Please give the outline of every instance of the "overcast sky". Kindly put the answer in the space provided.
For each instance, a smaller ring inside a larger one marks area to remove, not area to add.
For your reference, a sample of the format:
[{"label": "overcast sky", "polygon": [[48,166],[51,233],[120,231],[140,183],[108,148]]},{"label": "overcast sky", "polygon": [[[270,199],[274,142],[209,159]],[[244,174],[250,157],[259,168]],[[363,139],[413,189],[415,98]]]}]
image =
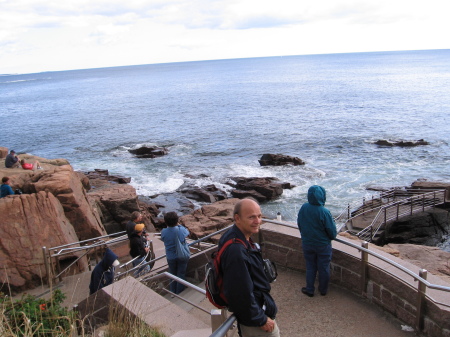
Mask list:
[{"label": "overcast sky", "polygon": [[34,72],[187,61],[251,57],[373,51],[432,49],[450,49],[450,25],[448,0],[215,0],[0,0],[0,74]]}]

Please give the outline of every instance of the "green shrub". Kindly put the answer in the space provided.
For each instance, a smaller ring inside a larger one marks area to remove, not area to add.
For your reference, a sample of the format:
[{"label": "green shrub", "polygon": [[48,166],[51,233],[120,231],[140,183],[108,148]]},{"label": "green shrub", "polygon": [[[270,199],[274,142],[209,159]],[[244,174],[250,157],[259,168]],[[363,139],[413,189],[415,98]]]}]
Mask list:
[{"label": "green shrub", "polygon": [[23,296],[21,299],[14,302],[8,297],[0,293],[1,323],[2,336],[8,336],[26,337],[30,336],[43,337],[68,336],[72,330],[75,319],[73,313],[66,308],[60,306],[66,296],[59,290],[55,290],[49,300],[47,300],[30,295]]}]

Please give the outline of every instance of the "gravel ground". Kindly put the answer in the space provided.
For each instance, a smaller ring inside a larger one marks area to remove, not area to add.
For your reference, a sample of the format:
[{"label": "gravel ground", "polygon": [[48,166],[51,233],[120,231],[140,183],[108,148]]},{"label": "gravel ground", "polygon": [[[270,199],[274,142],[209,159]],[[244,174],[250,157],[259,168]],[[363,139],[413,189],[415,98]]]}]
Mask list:
[{"label": "gravel ground", "polygon": [[305,284],[305,274],[294,271],[279,268],[279,275],[277,281],[272,284],[272,294],[276,301],[279,310],[277,320],[283,337],[311,336],[318,337],[360,336],[369,337],[378,337],[417,336],[414,332],[403,331],[401,322],[384,312],[376,306],[344,289],[331,285],[329,292],[326,296],[315,295],[311,298],[301,293],[301,289]]}]

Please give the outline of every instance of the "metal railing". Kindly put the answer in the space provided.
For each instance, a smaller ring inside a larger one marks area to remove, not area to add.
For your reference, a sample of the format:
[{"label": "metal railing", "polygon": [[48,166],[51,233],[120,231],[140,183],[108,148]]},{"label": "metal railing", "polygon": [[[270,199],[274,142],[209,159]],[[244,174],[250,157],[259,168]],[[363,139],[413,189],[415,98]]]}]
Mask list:
[{"label": "metal railing", "polygon": [[[412,198],[418,198],[420,196],[435,192],[439,194],[438,195],[440,202],[434,205],[443,204],[445,201],[446,190],[438,189],[392,189],[392,190],[380,192],[378,196],[374,195],[368,200],[364,197],[362,203],[355,202],[347,206],[339,215],[334,218],[337,225],[338,232],[343,230],[344,227],[348,231],[353,229],[352,223],[359,218],[365,216],[369,216],[378,211],[378,213],[385,207],[392,204],[406,202]],[[364,239],[368,239],[366,236]]]},{"label": "metal railing", "polygon": [[[98,254],[104,247],[119,244],[128,239],[127,235],[124,235],[125,231],[72,243],[49,248],[45,247],[42,247],[45,268],[47,275],[47,281],[50,286],[57,279],[62,282],[62,276],[74,265],[85,256],[89,258],[94,256],[97,264],[99,262],[99,258]],[[62,269],[60,263],[64,257],[75,258],[68,266]],[[91,264],[89,263],[89,269],[91,268]]]},{"label": "metal railing", "polygon": [[[163,287],[158,289],[160,289],[170,294],[206,313],[211,315],[211,325],[212,333],[209,337],[221,337],[225,336],[231,328],[233,328],[236,319],[234,315],[232,315],[227,318],[226,310],[224,309],[218,310],[214,309],[210,312],[194,303],[178,295]],[[180,283],[206,296],[206,290],[199,287],[172,274],[168,272],[162,272],[162,273],[141,279],[141,283],[147,283],[162,277],[166,277],[172,280]]]},{"label": "metal railing", "polygon": [[[164,254],[148,261],[144,258],[143,262],[136,266],[123,272],[117,272],[114,278],[115,281],[124,277],[128,275],[132,272],[134,272],[141,268],[145,267],[147,265],[153,264],[157,261],[166,258],[166,254]],[[197,240],[188,243],[189,249],[193,248],[202,251],[200,244],[205,244],[204,240],[205,241],[216,235],[217,235],[229,229],[232,226],[230,225],[219,230],[215,232],[205,236]],[[138,258],[135,258],[118,267],[123,268],[128,266],[133,261]],[[194,246],[197,245],[197,247]]]},{"label": "metal railing", "polygon": [[[380,254],[368,249],[368,241],[363,241],[360,247],[356,244],[336,238],[335,241],[358,250],[361,254],[360,262],[361,264],[361,286],[363,294],[365,294],[368,282],[368,270],[369,264],[376,268],[376,267],[368,261],[368,255],[372,256],[392,266],[408,275],[418,282],[416,304],[416,327],[419,331],[423,330],[424,325],[425,303],[425,299],[428,298],[433,302],[440,305],[445,306],[450,308],[450,303],[444,303],[439,301],[427,294],[427,289],[433,289],[450,293],[450,287],[433,284],[427,281],[427,269],[420,269],[418,274],[398,263]],[[295,225],[267,219],[262,219],[266,222],[274,223],[289,227],[299,229]],[[384,269],[383,272],[389,274],[403,283],[409,285],[406,280]]]},{"label": "metal railing", "polygon": [[419,194],[386,204],[379,208],[380,209],[370,225],[356,234],[361,239],[369,242],[373,240],[381,228],[391,221],[395,221],[402,217],[425,211],[427,209],[433,208],[445,202],[445,196],[446,190],[436,190],[431,192]]}]

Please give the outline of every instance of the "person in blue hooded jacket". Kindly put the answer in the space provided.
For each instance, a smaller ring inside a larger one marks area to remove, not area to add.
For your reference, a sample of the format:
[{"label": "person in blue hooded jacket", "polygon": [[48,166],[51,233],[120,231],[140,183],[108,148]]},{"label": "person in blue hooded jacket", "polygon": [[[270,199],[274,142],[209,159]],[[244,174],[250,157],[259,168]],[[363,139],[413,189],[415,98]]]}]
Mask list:
[{"label": "person in blue hooded jacket", "polygon": [[324,188],[317,185],[312,185],[308,191],[308,202],[303,204],[298,214],[297,223],[301,234],[304,258],[306,263],[306,286],[301,289],[302,293],[310,297],[314,296],[315,286],[315,281],[317,273],[319,282],[318,289],[322,296],[327,295],[330,276],[330,265],[332,254],[331,240],[335,239],[337,234],[336,226],[333,218],[329,210],[324,207],[326,200],[326,192]]},{"label": "person in blue hooded jacket", "polygon": [[113,251],[107,248],[103,258],[95,267],[91,275],[91,280],[89,286],[90,292],[90,296],[102,288],[107,286],[113,283],[114,275],[114,267],[119,265],[118,257]]}]

